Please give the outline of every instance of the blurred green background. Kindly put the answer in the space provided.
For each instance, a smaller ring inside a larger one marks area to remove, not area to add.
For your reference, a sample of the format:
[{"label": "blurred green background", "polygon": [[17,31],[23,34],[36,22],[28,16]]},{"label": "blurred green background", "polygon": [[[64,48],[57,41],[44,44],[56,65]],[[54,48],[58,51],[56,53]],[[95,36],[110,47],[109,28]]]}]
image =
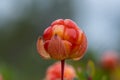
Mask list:
[{"label": "blurred green background", "polygon": [[118,0],[110,0],[112,1],[107,0],[103,1],[93,0],[44,0],[0,0],[0,72],[3,76],[5,80],[42,80],[45,76],[45,72],[48,66],[52,64],[56,60],[45,60],[41,58],[37,52],[36,47],[36,43],[37,39],[43,32],[45,28],[49,26],[51,22],[57,19],[61,18],[65,19],[68,18],[73,20],[83,29],[87,36],[88,40],[88,50],[85,56],[86,56],[82,61],[78,61],[76,64],[80,63],[82,64],[86,64],[88,59],[92,59],[97,62],[98,59],[100,54],[107,50],[113,50],[119,52],[120,50],[120,31],[119,33],[120,27],[120,1]]}]

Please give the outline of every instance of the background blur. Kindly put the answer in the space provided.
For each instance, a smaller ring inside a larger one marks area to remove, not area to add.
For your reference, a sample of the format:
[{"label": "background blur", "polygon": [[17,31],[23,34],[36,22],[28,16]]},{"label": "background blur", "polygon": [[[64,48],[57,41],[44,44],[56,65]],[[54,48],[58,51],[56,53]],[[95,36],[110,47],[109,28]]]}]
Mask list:
[{"label": "background blur", "polygon": [[[51,22],[57,19],[61,18],[65,19],[68,18],[73,20],[74,21],[83,29],[87,36],[89,45],[88,48],[88,52],[87,50],[86,56],[92,53],[96,59],[97,60],[99,59],[99,55],[101,55],[104,51],[111,50],[117,51],[119,54],[120,50],[120,0],[46,0],[0,0],[0,72],[6,80],[43,80],[41,79],[45,77],[45,72],[48,66],[54,62],[56,61],[52,60],[45,60],[40,57],[36,50],[36,43],[38,36],[42,35],[43,32],[45,28],[49,26]],[[87,59],[83,59],[86,60],[87,62]]]}]

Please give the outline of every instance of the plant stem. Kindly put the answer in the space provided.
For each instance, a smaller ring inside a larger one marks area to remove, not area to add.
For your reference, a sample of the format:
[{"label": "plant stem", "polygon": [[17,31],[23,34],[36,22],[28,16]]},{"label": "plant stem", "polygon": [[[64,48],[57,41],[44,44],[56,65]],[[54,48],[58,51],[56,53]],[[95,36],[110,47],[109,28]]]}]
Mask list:
[{"label": "plant stem", "polygon": [[88,80],[92,80],[92,76],[91,78],[89,75]]},{"label": "plant stem", "polygon": [[64,68],[65,60],[61,60],[61,80],[65,79],[64,78]]}]

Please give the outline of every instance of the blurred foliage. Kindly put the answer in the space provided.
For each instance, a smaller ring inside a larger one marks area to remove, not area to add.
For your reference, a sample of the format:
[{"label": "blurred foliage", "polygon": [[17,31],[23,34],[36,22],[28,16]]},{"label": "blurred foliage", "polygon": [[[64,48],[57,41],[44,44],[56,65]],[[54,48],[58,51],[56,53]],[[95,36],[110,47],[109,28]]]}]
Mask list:
[{"label": "blurred foliage", "polygon": [[14,80],[18,78],[18,75],[17,75],[15,70],[9,66],[4,64],[1,64],[0,67],[0,73],[3,78],[3,80]]},{"label": "blurred foliage", "polygon": [[78,76],[78,78],[76,79],[81,80],[110,80],[110,78],[109,73],[107,73],[103,70],[105,69],[103,69],[97,65],[95,65],[93,61],[89,60],[88,59],[88,64],[87,62],[86,67],[84,66],[83,68],[82,65],[77,66],[78,68],[77,67],[76,72]]},{"label": "blurred foliage", "polygon": [[120,70],[119,72],[120,68],[120,67],[118,64],[115,69],[109,70],[101,66],[100,60],[98,60],[94,53],[95,51],[88,50],[86,54],[83,59],[82,59],[78,61],[74,61],[70,60],[66,62],[72,65],[73,65],[76,70],[77,75],[77,79],[74,80],[119,80],[120,78],[119,79],[120,73],[119,74]]},{"label": "blurred foliage", "polygon": [[[52,21],[57,19],[60,18],[69,18],[74,20],[73,9],[71,6],[72,2],[71,0],[53,0],[50,5],[52,5],[47,7],[47,4],[49,4],[49,1],[37,0],[31,0],[32,2],[29,9],[27,11],[27,7],[24,11],[25,12],[21,17],[16,20],[10,20],[3,25],[0,25],[0,74],[3,76],[4,80],[42,80],[45,76],[45,72],[48,66],[52,64],[56,60],[43,60],[39,55],[36,50],[36,41],[39,36],[42,35],[44,29],[49,26]],[[120,69],[119,67],[113,72],[107,72],[101,68],[97,61],[99,61],[98,60],[95,54],[97,54],[97,51],[93,51],[90,49],[89,49],[84,57],[84,58],[79,61],[77,61],[67,60],[68,63],[72,64],[75,68],[78,75],[78,78],[80,78],[80,80],[88,80],[88,78],[92,77],[93,80],[110,80],[110,73],[111,73],[113,79],[111,80],[120,80],[119,76],[120,74]],[[117,79],[114,78],[116,75]],[[13,0],[13,4],[14,2],[14,0]],[[43,8],[46,7],[48,8]],[[89,68],[86,67],[88,66]]]}]

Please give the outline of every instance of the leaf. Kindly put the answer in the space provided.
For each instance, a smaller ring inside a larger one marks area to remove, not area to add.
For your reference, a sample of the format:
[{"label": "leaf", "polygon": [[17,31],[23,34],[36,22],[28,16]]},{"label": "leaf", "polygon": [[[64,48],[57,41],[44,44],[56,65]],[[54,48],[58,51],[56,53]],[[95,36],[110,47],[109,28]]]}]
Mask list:
[{"label": "leaf", "polygon": [[93,77],[95,74],[95,66],[93,61],[89,60],[87,64],[87,70],[86,68],[88,76]]}]

